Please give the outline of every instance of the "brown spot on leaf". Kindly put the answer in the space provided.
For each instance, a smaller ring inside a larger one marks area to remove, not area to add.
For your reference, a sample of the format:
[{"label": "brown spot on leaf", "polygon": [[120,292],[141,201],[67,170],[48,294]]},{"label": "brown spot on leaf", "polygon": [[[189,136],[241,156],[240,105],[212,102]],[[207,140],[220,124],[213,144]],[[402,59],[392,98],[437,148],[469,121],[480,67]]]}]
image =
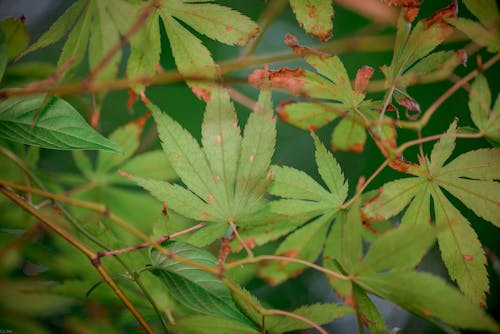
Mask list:
[{"label": "brown spot on leaf", "polygon": [[296,53],[301,56],[314,55],[322,57],[329,57],[330,55],[326,53],[315,50],[307,47],[301,46],[298,44],[298,40],[294,35],[288,34],[285,37],[284,41],[286,45],[290,47]]},{"label": "brown spot on leaf", "polygon": [[164,214],[168,214],[168,208],[166,203],[163,203],[162,208],[162,213]]},{"label": "brown spot on leaf", "polygon": [[457,51],[456,50],[456,55],[460,63],[461,64],[465,67],[467,66],[467,62],[468,58],[467,52],[465,49],[461,49]]},{"label": "brown spot on leaf", "polygon": [[267,80],[270,82],[271,87],[284,89],[295,95],[302,95],[305,82],[304,79],[304,71],[299,68],[293,70],[285,67],[281,68],[282,69],[271,71],[258,69],[251,73],[248,77],[248,83],[256,87],[262,88]]},{"label": "brown spot on leaf", "polygon": [[130,109],[136,101],[138,97],[138,96],[134,90],[130,89],[128,89],[128,92],[129,98],[127,102],[127,108]]},{"label": "brown spot on leaf", "polygon": [[417,7],[409,6],[405,6],[407,7],[403,7],[403,9],[405,16],[405,20],[410,23],[414,21],[417,16],[419,12],[420,7],[416,6]]},{"label": "brown spot on leaf", "polygon": [[132,175],[129,173],[119,170],[118,173],[122,176],[127,178],[130,179],[132,178]]},{"label": "brown spot on leaf", "polygon": [[315,18],[317,10],[317,7],[313,5],[309,7],[311,8],[308,14],[309,17],[313,19]]},{"label": "brown spot on leaf", "polygon": [[219,251],[219,262],[221,263],[225,262],[225,261],[227,257],[231,252],[231,249],[230,242],[229,238],[224,237],[223,236],[222,241]]},{"label": "brown spot on leaf", "polygon": [[294,103],[294,101],[292,100],[287,100],[280,103],[277,109],[278,116],[283,122],[287,123],[288,119],[289,119],[289,115],[286,111],[285,109],[288,104]]},{"label": "brown spot on leaf", "polygon": [[355,82],[355,91],[364,94],[367,88],[368,84],[368,83],[374,72],[373,68],[369,66],[364,66],[358,70],[356,75]]},{"label": "brown spot on leaf", "polygon": [[204,211],[201,213],[202,215],[205,219],[209,219],[210,218],[210,214],[208,212]]},{"label": "brown spot on leaf", "polygon": [[429,310],[425,309],[422,309],[422,314],[427,317],[431,317],[432,315],[432,314]]},{"label": "brown spot on leaf", "polygon": [[214,199],[212,198],[214,198],[212,194],[208,194],[207,199],[206,197],[206,202],[209,203]]},{"label": "brown spot on leaf", "polygon": [[448,18],[456,18],[458,14],[458,9],[457,0],[453,0],[450,5],[436,12],[430,17],[426,19],[422,20],[428,29],[431,25],[438,24],[442,24],[451,28],[451,26],[444,22],[443,19]]},{"label": "brown spot on leaf", "polygon": [[230,26],[226,26],[226,28],[225,28],[227,32],[231,32],[233,28]]},{"label": "brown spot on leaf", "polygon": [[61,216],[62,215],[62,211],[60,207],[56,204],[54,204],[53,207],[54,211],[59,215]]},{"label": "brown spot on leaf", "polygon": [[198,98],[206,102],[208,102],[210,99],[210,92],[205,89],[198,87],[191,87],[191,89],[193,92],[197,97]]},{"label": "brown spot on leaf", "polygon": [[463,256],[465,261],[471,261],[473,260],[473,256],[469,254],[466,254]]}]

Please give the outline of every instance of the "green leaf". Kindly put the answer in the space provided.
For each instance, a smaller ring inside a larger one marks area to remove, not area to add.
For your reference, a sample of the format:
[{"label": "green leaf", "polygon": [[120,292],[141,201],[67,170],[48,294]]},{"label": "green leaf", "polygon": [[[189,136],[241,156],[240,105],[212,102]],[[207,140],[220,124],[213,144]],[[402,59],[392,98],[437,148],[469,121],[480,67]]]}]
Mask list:
[{"label": "green leaf", "polygon": [[[77,67],[82,62],[89,43],[90,35],[90,31],[92,24],[92,16],[95,4],[91,0],[88,4],[81,15],[80,19],[76,22],[73,28],[69,34],[60,55],[57,65],[59,67],[65,64],[69,64],[66,71],[67,74],[69,69]],[[69,60],[72,63],[68,63]]]},{"label": "green leaf", "polygon": [[500,13],[497,4],[495,0],[463,0],[464,3],[469,11],[471,11],[479,20],[483,24],[487,27],[494,28],[492,29],[498,28],[498,24],[500,23]]},{"label": "green leaf", "polygon": [[332,155],[321,142],[317,136],[312,131],[311,135],[314,141],[316,150],[315,153],[316,161],[318,166],[318,170],[323,180],[335,198],[334,202],[341,204],[346,199],[348,191],[348,186],[341,169],[339,165]]},{"label": "green leaf", "polygon": [[235,185],[235,195],[234,199],[236,211],[244,210],[245,207],[251,206],[262,197],[267,189],[269,182],[268,178],[269,168],[274,151],[276,139],[276,120],[273,114],[273,108],[271,98],[271,93],[269,89],[263,89],[260,93],[258,101],[253,112],[251,113],[245,126],[243,139],[241,145],[241,151]]},{"label": "green leaf", "polygon": [[355,284],[353,289],[355,302],[357,307],[357,312],[359,312],[362,319],[364,323],[369,329],[371,333],[379,334],[380,333],[387,333],[387,328],[384,321],[381,315],[377,308],[369,297],[365,291],[356,285]]},{"label": "green leaf", "polygon": [[423,317],[435,317],[451,325],[466,329],[499,331],[498,325],[479,308],[472,303],[455,289],[448,285],[441,279],[427,273],[411,272],[390,272],[383,274],[371,274],[359,276],[356,281],[362,287],[409,310]]},{"label": "green leaf", "polygon": [[450,135],[442,138],[435,144],[431,153],[429,169],[430,173],[434,175],[434,174],[438,173],[439,169],[441,168],[451,155],[455,147],[455,139],[452,135],[456,133],[457,121],[454,121],[450,126],[445,134]]},{"label": "green leaf", "polygon": [[[486,137],[500,143],[500,108],[497,107],[491,110],[490,108],[491,104],[491,92],[487,80],[483,74],[479,74],[476,78],[471,86],[471,91],[468,105],[471,112],[471,117],[474,123],[479,129],[485,133]],[[497,97],[498,102],[499,97]]]},{"label": "green leaf", "polygon": [[365,219],[378,221],[390,218],[402,211],[419,191],[424,181],[414,178],[406,178],[389,182],[383,185],[377,196],[368,202],[366,206],[363,208],[363,212]]},{"label": "green leaf", "polygon": [[[165,11],[161,11],[161,15],[169,39],[172,52],[177,67],[180,73],[188,78],[199,78],[206,81],[214,81],[216,76],[216,65],[207,48],[203,45],[199,39],[192,34]],[[212,84],[200,82],[188,79],[187,82],[199,98],[203,98],[206,102],[209,100]]]},{"label": "green leaf", "polygon": [[177,332],[180,332],[188,334],[232,334],[236,333],[247,334],[259,334],[260,332],[255,328],[227,318],[211,316],[209,315],[192,315],[176,319],[175,324],[171,324],[171,328]]},{"label": "green leaf", "polygon": [[338,213],[335,223],[333,224],[325,244],[324,257],[331,260],[336,259],[346,273],[350,273],[358,264],[362,256],[362,225],[359,207],[360,205],[360,200],[357,200],[350,205],[349,210],[343,210]]},{"label": "green leaf", "polygon": [[26,54],[53,44],[60,40],[72,27],[78,20],[85,8],[88,4],[90,0],[80,0],[71,5],[55,23],[33,44],[20,55],[23,56]]},{"label": "green leaf", "polygon": [[435,238],[435,234],[432,227],[424,224],[415,224],[411,225],[403,225],[398,228],[389,231],[378,237],[372,244],[362,263],[358,267],[356,271],[358,273],[378,272],[388,270],[399,270],[405,268],[410,268],[418,264],[430,247],[434,244]]},{"label": "green leaf", "polygon": [[143,125],[140,118],[138,121],[133,121],[115,130],[109,137],[109,139],[124,148],[123,154],[119,155],[115,154],[103,153],[99,154],[97,161],[96,171],[101,174],[104,174],[123,164],[128,159],[132,156],[139,146],[140,142],[140,138],[143,129]]},{"label": "green leaf", "polygon": [[245,45],[255,36],[259,33],[259,29],[258,25],[247,17],[238,12],[226,7],[214,4],[201,4],[185,3],[177,0],[175,1],[169,0],[163,2],[162,8],[169,15],[173,16],[183,21],[199,32],[213,39],[229,45]]},{"label": "green leaf", "polygon": [[447,19],[446,21],[464,33],[472,40],[476,43],[487,48],[488,51],[494,53],[500,51],[500,38],[497,31],[493,29],[491,31],[479,23],[468,19],[460,18],[455,18],[453,19]]},{"label": "green leaf", "polygon": [[147,190],[156,198],[160,201],[169,205],[173,210],[186,217],[196,220],[220,221],[223,217],[209,205],[190,191],[178,185],[166,182],[134,177],[131,179],[142,187]]},{"label": "green leaf", "polygon": [[500,163],[500,150],[498,147],[493,149],[480,149],[473,151],[467,152],[459,156],[441,169],[437,176],[441,177],[442,176],[449,178],[454,177],[463,177],[472,179],[491,180],[499,179]]},{"label": "green leaf", "polygon": [[440,190],[435,188],[432,191],[436,215],[436,223],[439,231],[438,240],[441,253],[451,279],[456,281],[459,287],[472,302],[477,305],[484,305],[486,298],[485,291],[489,290],[488,274],[485,266],[487,262],[482,246],[470,224],[452,204],[448,201]]},{"label": "green leaf", "polygon": [[[163,151],[159,150],[154,150],[133,157],[124,164],[119,169],[134,176],[145,177],[162,180],[173,180],[177,178],[177,175],[170,164]],[[113,182],[122,183],[128,182],[121,176],[114,174],[117,178],[113,178]]]},{"label": "green leaf", "polygon": [[102,136],[89,126],[81,116],[72,106],[62,99],[53,97],[46,105],[44,96],[24,98],[12,98],[0,102],[0,130],[1,137],[14,141],[46,148],[67,150],[86,149],[91,149],[122,153],[122,149],[117,145]]},{"label": "green leaf", "polygon": [[366,139],[366,133],[365,128],[361,125],[347,118],[343,118],[335,128],[332,134],[332,138],[331,142],[334,150],[346,151],[355,152],[362,152],[363,150]]},{"label": "green leaf", "polygon": [[238,293],[231,291],[234,300],[239,309],[250,319],[255,323],[258,324],[262,322],[262,314],[258,312],[254,306],[260,309],[264,309],[259,300],[252,294],[244,288],[240,287],[238,289]]},{"label": "green leaf", "polygon": [[91,161],[89,156],[83,151],[74,151],[73,154],[73,158],[77,167],[81,173],[88,177],[89,179],[93,177],[94,168]]},{"label": "green leaf", "polygon": [[285,122],[302,129],[311,129],[309,128],[317,129],[322,127],[338,117],[344,110],[341,104],[331,103],[297,102],[299,103],[289,103],[280,106],[278,113],[279,117]]},{"label": "green leaf", "polygon": [[498,204],[498,194],[499,186],[498,182],[492,181],[471,180],[459,178],[447,177],[439,177],[439,184],[462,202],[468,207],[473,210],[476,215],[483,218],[498,227],[500,227],[500,207]]},{"label": "green leaf", "polygon": [[[310,320],[318,325],[323,325],[328,323],[335,319],[339,318],[352,313],[353,312],[351,308],[344,306],[340,306],[336,304],[315,304],[304,306],[292,311],[294,313]],[[272,315],[266,317],[265,321],[266,325],[266,329],[275,332],[280,333],[306,329],[311,327],[310,325],[298,319],[279,315]]]},{"label": "green leaf", "polygon": [[221,87],[213,88],[210,100],[207,105],[202,126],[202,142],[204,151],[217,185],[217,194],[211,195],[216,197],[219,196],[221,204],[228,216],[233,214],[232,200],[234,196],[234,188],[241,148],[241,137],[237,117],[227,91]]},{"label": "green leaf", "polygon": [[329,1],[315,0],[290,0],[290,5],[300,25],[303,26],[304,30],[314,37],[318,38],[324,42],[331,38],[333,26],[332,20],[334,12],[333,7],[330,0]]},{"label": "green leaf", "polygon": [[[155,72],[155,66],[160,63],[161,43],[159,21],[159,10],[154,10],[147,19],[143,26],[130,40],[131,49],[129,58],[127,62],[127,67],[126,71],[129,78],[133,78],[141,76],[153,75]],[[140,84],[133,87],[135,91],[140,92],[145,89],[144,85]]]},{"label": "green leaf", "polygon": [[[29,42],[29,35],[26,27],[22,18],[8,18],[0,22],[0,35],[3,33],[4,43],[6,43],[7,51],[6,55],[8,61],[13,60],[19,53],[25,49]],[[0,74],[2,72],[0,65]]]},{"label": "green leaf", "polygon": [[[108,2],[98,1],[95,2],[95,11],[92,24],[90,28],[89,51],[89,64],[91,70],[95,69],[101,61],[120,40],[119,30],[111,14],[116,9],[109,3],[119,3],[120,1],[113,0]],[[112,58],[104,68],[98,73],[96,78],[97,80],[110,79],[116,76],[118,70],[118,66],[122,57],[122,52],[120,48],[120,51],[116,52]],[[123,10],[119,6],[117,10]]]},{"label": "green leaf", "polygon": [[214,190],[213,180],[208,163],[203,152],[198,143],[193,137],[168,115],[160,111],[155,105],[151,104],[149,107],[152,111],[156,122],[163,149],[170,163],[175,171],[188,188],[201,198],[206,200],[210,194],[214,194]]},{"label": "green leaf", "polygon": [[[184,306],[198,313],[230,319],[242,324],[251,324],[250,320],[243,315],[238,309],[234,303],[229,290],[218,278],[211,274],[201,270],[193,268],[169,258],[152,249],[151,254],[152,267],[151,271],[165,284],[175,299]],[[183,258],[211,267],[216,268],[217,259],[208,252],[184,242],[178,241],[166,242],[165,246],[169,251]]]},{"label": "green leaf", "polygon": [[[319,255],[323,246],[326,233],[332,219],[332,215],[325,215],[302,227],[295,231],[286,238],[280,245],[274,254],[281,256],[300,259],[311,262],[314,262]],[[307,267],[301,264],[289,262],[284,260],[279,262],[275,261],[265,265],[259,272],[259,276],[266,279],[270,284],[275,285],[279,284],[289,278],[297,275],[303,272]]]},{"label": "green leaf", "polygon": [[304,200],[310,200],[315,201],[328,200],[331,198],[331,194],[307,174],[303,172],[290,167],[273,165],[271,168],[273,175],[273,181],[268,191],[271,194],[282,197],[294,198]]}]

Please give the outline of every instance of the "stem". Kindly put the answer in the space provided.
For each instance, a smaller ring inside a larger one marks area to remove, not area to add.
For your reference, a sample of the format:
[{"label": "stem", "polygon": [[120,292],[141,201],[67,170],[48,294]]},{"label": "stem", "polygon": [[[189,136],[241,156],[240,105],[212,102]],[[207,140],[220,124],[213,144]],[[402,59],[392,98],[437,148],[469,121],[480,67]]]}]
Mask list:
[{"label": "stem", "polygon": [[300,259],[274,255],[261,255],[250,258],[245,258],[240,260],[225,264],[224,267],[225,269],[229,269],[240,266],[246,264],[250,264],[257,263],[263,261],[269,260],[274,261],[283,261],[297,263],[302,264],[306,266],[314,269],[341,280],[351,280],[351,278],[325,268],[310,262]]},{"label": "stem", "polygon": [[359,190],[357,190],[356,194],[347,202],[340,206],[340,209],[345,209],[349,207],[363,192],[366,188],[382,170],[389,164],[391,160],[390,159],[386,159],[376,170],[370,177],[367,181],[363,183],[363,184]]},{"label": "stem", "polygon": [[[151,243],[143,243],[138,245],[128,247],[116,250],[112,250],[103,252],[98,252],[97,255],[100,258],[107,256],[114,256],[125,253],[149,247]],[[170,235],[163,236],[154,241],[159,244],[185,234],[189,233],[193,231],[202,228],[207,224],[205,222],[201,222],[201,223],[181,231],[174,233]]]},{"label": "stem", "polygon": [[[90,82],[86,81],[66,84],[57,84],[38,86],[29,86],[19,89],[12,88],[0,90],[0,99],[3,99],[16,96],[30,96],[46,93],[61,96],[87,92],[93,93],[114,90],[125,89],[136,84],[161,84],[181,82],[187,80],[211,80],[207,77],[193,77],[181,76],[177,70],[172,70],[152,75],[141,76],[130,78],[126,77],[96,82],[94,81]],[[318,50],[337,54],[352,52],[379,52],[391,50],[393,46],[394,36],[356,36],[326,43],[313,47]],[[257,67],[272,63],[288,61],[301,58],[301,56],[292,51],[285,51],[254,57],[241,58],[220,62],[221,74],[227,73],[251,67]],[[446,42],[454,42],[463,40],[466,38],[456,34],[454,38],[448,38]]]},{"label": "stem", "polygon": [[88,248],[78,240],[65,230],[45,217],[38,211],[4,186],[0,186],[0,192],[23,209],[35,217],[57,234],[76,248],[89,259],[102,277],[105,282],[109,285],[122,302],[148,333],[154,334],[154,331],[126,296],[120,288],[114,281],[103,266],[101,265],[99,261],[95,261],[97,258],[97,254]]},{"label": "stem", "polygon": [[282,315],[300,320],[308,324],[312,327],[316,329],[319,333],[326,334],[328,334],[328,332],[324,330],[324,329],[314,322],[307,318],[292,312],[289,312],[281,310],[276,309],[273,309],[265,311],[265,315],[274,315],[272,314]]},{"label": "stem", "polygon": [[400,146],[395,150],[396,156],[403,153],[405,150],[412,146],[419,145],[419,144],[444,138],[481,138],[485,135],[481,132],[480,132],[476,134],[449,134],[447,133],[435,135],[430,136],[419,139],[413,140],[405,143]]},{"label": "stem", "polygon": [[254,255],[251,249],[241,237],[238,232],[236,226],[232,220],[227,221],[233,230],[233,232],[240,243],[244,248],[246,251],[249,257],[250,258],[254,258]]}]

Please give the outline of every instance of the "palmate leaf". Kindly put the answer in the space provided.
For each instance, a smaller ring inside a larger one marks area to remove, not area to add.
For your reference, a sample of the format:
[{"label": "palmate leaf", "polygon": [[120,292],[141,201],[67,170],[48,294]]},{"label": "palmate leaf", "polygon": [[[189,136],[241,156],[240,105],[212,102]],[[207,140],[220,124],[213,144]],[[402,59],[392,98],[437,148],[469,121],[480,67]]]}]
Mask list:
[{"label": "palmate leaf", "polygon": [[447,133],[449,136],[442,138],[433,148],[430,161],[422,159],[428,165],[429,175],[426,174],[426,167],[422,165],[412,171],[417,177],[396,180],[384,185],[379,195],[362,209],[366,220],[378,220],[396,215],[410,203],[402,219],[403,225],[416,225],[429,224],[431,199],[433,203],[437,229],[437,236],[442,256],[451,278],[456,281],[459,287],[470,300],[479,305],[484,305],[486,292],[489,286],[484,252],[476,234],[465,217],[450,203],[440,188],[443,188],[475,212],[475,214],[499,226],[500,209],[497,204],[499,185],[496,180],[500,179],[500,157],[498,149],[482,149],[463,154],[446,165],[446,161],[451,155],[455,145],[453,135],[456,131],[456,123],[452,123]]},{"label": "palmate leaf", "polygon": [[[282,197],[282,199],[270,202],[270,210],[280,215],[288,216],[291,221],[305,222],[311,220],[311,222],[295,231],[286,238],[276,250],[276,254],[292,258],[298,258],[313,263],[322,250],[326,234],[331,223],[338,214],[339,207],[347,197],[348,187],[340,167],[329,151],[325,148],[316,135],[312,133],[316,148],[316,160],[319,172],[329,191],[324,188],[309,176],[302,172],[289,167],[272,166],[273,181],[269,190],[270,194]],[[272,284],[278,284],[289,278],[302,272],[306,268],[303,264],[282,262],[272,262],[264,265],[259,272],[260,276],[266,279]]]},{"label": "palmate leaf", "polygon": [[[152,180],[134,178],[136,182],[148,190],[161,201],[166,203],[169,208],[192,219],[208,221],[224,225],[246,220],[262,208],[263,196],[269,183],[268,176],[269,165],[274,149],[276,131],[269,91],[262,91],[254,112],[249,116],[242,139],[233,105],[225,89],[218,87],[213,90],[207,106],[202,126],[202,149],[195,139],[176,122],[153,105],[150,106],[158,126],[159,134],[166,157],[187,188]],[[207,244],[221,236],[221,229],[215,227],[211,230],[205,229],[204,239]]]},{"label": "palmate leaf", "polygon": [[[216,65],[208,49],[202,44],[201,40],[184,27],[179,21],[184,23],[210,38],[229,45],[245,45],[259,33],[259,28],[255,22],[238,12],[222,5],[207,3],[194,3],[190,1],[176,0],[163,0],[153,12],[143,28],[139,31],[137,37],[133,38],[131,42],[132,53],[127,66],[127,72],[129,76],[147,75],[154,75],[155,65],[159,64],[160,56],[159,20],[160,16],[165,28],[175,62],[179,72],[187,78],[187,82],[195,94],[206,101],[210,100],[210,93],[214,85],[206,82],[215,80],[216,73]],[[143,85],[134,88],[140,91],[144,89]]]},{"label": "palmate leaf", "polygon": [[[88,48],[88,54],[90,69],[95,69],[108,52],[120,41],[120,34],[124,35],[136,19],[138,12],[136,7],[123,0],[98,1],[94,0],[79,0],[70,6],[63,14],[38,40],[22,53],[23,55],[48,46],[57,42],[69,32],[68,37],[63,47],[57,66],[68,65],[65,74],[69,73],[69,69],[76,68],[83,60]],[[108,79],[115,76],[123,53],[119,50],[109,62],[97,75],[97,79]]]},{"label": "palmate leaf", "polygon": [[331,0],[326,1],[320,0],[290,0],[290,5],[299,23],[304,30],[312,36],[318,38],[323,42],[327,41],[332,35],[333,24],[332,19],[334,14],[334,10],[332,5]]},{"label": "palmate leaf", "polygon": [[70,150],[90,149],[122,153],[122,149],[117,145],[96,132],[70,104],[60,98],[54,97],[47,101],[44,95],[26,98],[12,98],[0,102],[0,136],[6,139],[27,144],[51,149]]},{"label": "palmate leaf", "polygon": [[423,317],[434,318],[440,319],[445,322],[451,325],[466,329],[487,330],[493,332],[499,332],[499,326],[479,308],[473,304],[457,290],[448,285],[441,279],[427,273],[411,272],[389,272],[384,274],[371,274],[361,275],[356,278],[356,282],[363,288],[382,297],[402,306]]},{"label": "palmate leaf", "polygon": [[[210,273],[194,268],[188,266],[173,259],[168,258],[154,249],[151,249],[151,272],[159,278],[168,288],[174,298],[183,305],[196,312],[208,315],[217,316],[231,319],[243,324],[252,325],[251,321],[239,311],[234,302],[229,289],[224,284],[222,281]],[[169,251],[179,256],[192,261],[215,268],[217,260],[213,255],[206,251],[181,241],[171,241],[163,244]]]},{"label": "palmate leaf", "polygon": [[[310,49],[299,45],[297,39],[291,35],[286,35],[285,43],[317,70],[321,75],[306,70],[298,69],[292,70],[285,68],[276,71],[256,70],[248,77],[250,84],[260,87],[265,83],[265,78],[269,77],[271,87],[283,89],[294,95],[324,100],[317,102],[300,102],[294,103],[288,102],[281,105],[279,111],[280,118],[285,122],[300,128],[313,130],[324,126],[340,116],[344,117],[333,131],[331,143],[334,150],[359,152],[363,150],[366,139],[365,122],[380,119],[379,111],[382,106],[381,102],[365,100],[366,87],[374,70],[366,66],[359,69],[355,82],[354,89],[351,85],[348,74],[341,60],[337,57]],[[374,138],[390,147],[395,146],[395,138],[396,134],[392,126],[383,126]]]}]

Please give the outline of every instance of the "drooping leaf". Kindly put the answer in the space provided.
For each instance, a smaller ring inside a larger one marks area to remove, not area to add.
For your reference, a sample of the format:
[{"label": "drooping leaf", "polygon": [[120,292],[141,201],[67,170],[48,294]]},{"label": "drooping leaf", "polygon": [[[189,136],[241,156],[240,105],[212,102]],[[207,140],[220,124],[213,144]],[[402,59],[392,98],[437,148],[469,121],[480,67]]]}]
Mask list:
[{"label": "drooping leaf", "polygon": [[119,153],[123,152],[121,148],[101,135],[88,125],[81,115],[68,103],[60,98],[54,97],[46,104],[44,95],[27,98],[12,98],[0,102],[0,136],[13,141],[53,149],[71,150],[82,149],[92,149]]},{"label": "drooping leaf", "polygon": [[377,238],[372,244],[368,252],[359,266],[356,271],[360,273],[378,272],[388,270],[399,270],[403,268],[411,268],[419,263],[423,256],[435,241],[435,233],[431,227],[423,224],[415,224],[411,225],[405,225],[387,232]]},{"label": "drooping leaf", "polygon": [[176,318],[175,324],[172,325],[172,329],[176,331],[188,334],[232,334],[236,333],[247,334],[256,334],[261,333],[255,328],[241,323],[224,317],[217,317],[209,315],[191,315],[177,319]]},{"label": "drooping leaf", "polygon": [[448,200],[441,189],[443,188],[473,210],[479,216],[498,226],[499,209],[497,203],[499,187],[499,156],[496,150],[481,149],[463,154],[445,165],[452,153],[455,146],[456,123],[452,123],[446,134],[433,148],[430,161],[426,158],[421,159],[420,165],[411,172],[417,177],[395,180],[383,186],[379,195],[367,203],[363,210],[365,221],[386,219],[397,214],[411,203],[402,219],[403,225],[426,225],[430,220],[431,213],[430,206],[432,197],[437,228],[437,236],[443,260],[452,279],[456,281],[459,287],[470,300],[479,305],[484,305],[486,292],[489,286],[487,273],[485,268],[486,260],[480,243],[475,232],[465,218]]},{"label": "drooping leaf", "polygon": [[[252,325],[251,321],[243,315],[235,305],[229,290],[218,278],[211,274],[199,269],[193,268],[169,258],[165,256],[153,249],[151,253],[152,266],[151,270],[168,288],[174,298],[185,306],[196,312],[208,315],[231,319],[241,324]],[[206,251],[181,241],[172,241],[166,243],[166,248],[171,252],[179,256],[192,261],[215,268],[217,259]]]},{"label": "drooping leaf", "polygon": [[25,49],[29,41],[29,35],[26,27],[24,23],[24,18],[8,18],[0,22],[0,34],[3,34],[3,40],[6,45],[6,58],[8,61],[12,60],[21,52]]},{"label": "drooping leaf", "polygon": [[499,328],[497,324],[479,308],[472,303],[455,289],[448,285],[442,280],[430,274],[415,272],[391,272],[383,274],[371,274],[359,276],[356,280],[359,285],[367,290],[404,307],[409,310],[423,317],[435,317],[451,325],[466,329],[487,330],[494,332],[498,332]]},{"label": "drooping leaf", "polygon": [[290,0],[290,5],[299,23],[304,29],[307,32],[314,37],[318,38],[324,42],[331,38],[333,26],[332,19],[334,14],[334,10],[331,1],[311,0]]},{"label": "drooping leaf", "polygon": [[[352,313],[352,309],[348,307],[335,304],[315,304],[304,306],[292,311],[294,313],[310,320],[318,325],[323,325],[328,323],[337,318],[339,318]],[[278,333],[288,332],[298,330],[309,328],[312,326],[298,319],[279,315],[266,316],[266,329]]]}]

